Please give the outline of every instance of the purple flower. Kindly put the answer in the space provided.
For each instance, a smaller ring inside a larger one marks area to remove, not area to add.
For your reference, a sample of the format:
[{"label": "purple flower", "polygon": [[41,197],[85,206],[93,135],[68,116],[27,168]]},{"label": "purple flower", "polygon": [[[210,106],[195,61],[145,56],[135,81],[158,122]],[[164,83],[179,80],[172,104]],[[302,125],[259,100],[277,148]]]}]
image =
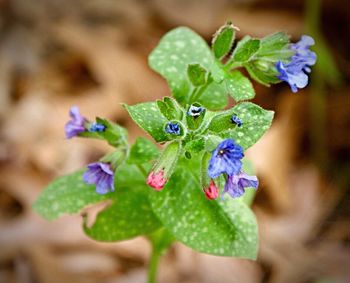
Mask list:
[{"label": "purple flower", "polygon": [[181,129],[178,123],[176,122],[170,122],[166,125],[165,129],[165,133],[166,132],[173,135],[180,135],[181,133]]},{"label": "purple flower", "polygon": [[83,178],[84,182],[88,184],[96,184],[96,192],[99,194],[105,194],[111,191],[114,191],[114,173],[110,164],[101,162],[95,162],[97,163],[92,163],[87,166],[88,170],[84,173]]},{"label": "purple flower", "polygon": [[222,141],[213,152],[210,161],[209,160],[208,175],[212,178],[217,178],[220,174],[225,173],[228,175],[232,175],[236,174],[241,171],[242,164],[241,160],[244,156],[243,149],[240,145],[236,144],[234,140],[230,139],[225,139],[227,140]]},{"label": "purple flower", "polygon": [[243,172],[239,172],[241,173],[229,176],[225,184],[224,188],[223,195],[228,192],[230,196],[234,198],[239,197],[243,195],[245,191],[245,189],[251,187],[257,189],[259,184],[258,180],[256,176],[250,176]]},{"label": "purple flower", "polygon": [[231,118],[231,122],[235,124],[239,127],[241,127],[243,124],[242,120],[236,115],[233,115]]},{"label": "purple flower", "polygon": [[105,125],[98,123],[92,123],[89,129],[90,132],[101,132],[105,131],[106,127]]},{"label": "purple flower", "polygon": [[286,64],[280,61],[276,62],[276,67],[279,73],[278,78],[283,81],[287,82],[290,86],[293,92],[297,92],[299,88],[304,88],[308,83],[308,77],[306,73],[310,73],[311,71],[310,67],[316,63],[317,55],[309,49],[315,43],[312,37],[303,35],[300,41],[294,44],[291,44],[289,48],[296,52],[291,58],[290,62]]},{"label": "purple flower", "polygon": [[86,130],[84,124],[86,120],[86,118],[81,115],[80,115],[78,107],[74,106],[72,107],[71,108],[69,114],[71,118],[72,119],[68,121],[65,126],[65,133],[67,138],[71,138],[77,136]]}]

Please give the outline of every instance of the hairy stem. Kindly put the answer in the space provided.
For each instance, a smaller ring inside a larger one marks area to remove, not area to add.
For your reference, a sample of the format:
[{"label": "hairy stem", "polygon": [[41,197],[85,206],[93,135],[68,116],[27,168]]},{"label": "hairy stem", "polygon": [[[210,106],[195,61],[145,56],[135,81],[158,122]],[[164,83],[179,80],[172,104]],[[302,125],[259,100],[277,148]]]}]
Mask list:
[{"label": "hairy stem", "polygon": [[158,267],[161,255],[157,248],[153,247],[148,270],[148,283],[156,283],[156,279],[157,275]]},{"label": "hairy stem", "polygon": [[156,283],[158,267],[161,256],[166,252],[175,239],[172,234],[171,234],[164,228],[162,228],[158,230],[147,236],[152,246],[152,252],[149,264],[148,271],[148,283]]}]

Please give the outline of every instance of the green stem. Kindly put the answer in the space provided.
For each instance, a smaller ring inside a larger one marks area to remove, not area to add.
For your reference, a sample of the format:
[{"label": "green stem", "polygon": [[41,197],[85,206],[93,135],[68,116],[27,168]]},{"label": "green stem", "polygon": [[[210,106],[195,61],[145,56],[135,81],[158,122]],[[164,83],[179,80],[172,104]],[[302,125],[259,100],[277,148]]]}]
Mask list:
[{"label": "green stem", "polygon": [[227,71],[230,71],[231,70],[242,66],[242,63],[238,62],[235,62],[232,58],[224,65],[224,69]]},{"label": "green stem", "polygon": [[213,81],[213,78],[210,76],[209,76],[207,81],[206,84],[199,88],[199,90],[195,92],[193,92],[193,94],[190,98],[190,103],[192,103],[197,102],[197,101],[207,88]]},{"label": "green stem", "polygon": [[156,282],[157,274],[158,267],[161,256],[166,252],[175,239],[172,234],[171,234],[164,228],[160,228],[160,229],[156,231],[149,235],[148,234],[148,238],[152,246],[152,252],[149,264],[148,275],[148,283],[154,283]]},{"label": "green stem", "polygon": [[156,247],[153,246],[148,271],[148,283],[156,283],[157,272],[161,254]]},{"label": "green stem", "polygon": [[148,174],[145,168],[140,164],[136,164],[141,173],[146,177],[148,176]]}]

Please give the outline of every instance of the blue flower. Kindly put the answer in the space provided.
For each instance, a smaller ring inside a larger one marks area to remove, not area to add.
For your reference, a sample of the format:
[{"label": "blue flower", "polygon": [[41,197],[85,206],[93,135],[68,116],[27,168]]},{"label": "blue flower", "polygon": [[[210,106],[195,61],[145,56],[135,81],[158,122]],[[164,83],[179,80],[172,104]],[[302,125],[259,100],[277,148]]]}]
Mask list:
[{"label": "blue flower", "polygon": [[191,116],[195,118],[199,117],[201,114],[205,109],[204,107],[200,106],[191,105],[187,112],[187,115]]},{"label": "blue flower", "polygon": [[90,132],[101,132],[105,131],[106,127],[105,125],[98,123],[92,123],[89,129]]},{"label": "blue flower", "polygon": [[241,173],[229,176],[225,184],[223,194],[227,193],[232,197],[234,198],[239,197],[243,195],[245,191],[245,189],[251,187],[257,189],[259,184],[258,180],[256,176],[250,176],[243,172],[239,172]]},{"label": "blue flower", "polygon": [[220,174],[225,173],[228,175],[233,175],[239,173],[241,169],[242,165],[241,159],[244,157],[243,149],[240,145],[236,144],[234,140],[230,139],[225,139],[227,140],[222,141],[213,152],[210,161],[209,160],[208,175],[212,178],[217,178]]},{"label": "blue flower", "polygon": [[180,125],[176,122],[170,122],[166,125],[165,130],[166,132],[170,134],[176,135],[180,135],[181,134],[181,130]]},{"label": "blue flower", "polygon": [[110,164],[101,162],[95,162],[97,163],[92,163],[87,166],[88,170],[84,173],[83,178],[84,182],[88,184],[95,184],[96,186],[96,192],[99,194],[105,194],[111,191],[114,191],[114,173]]},{"label": "blue flower", "polygon": [[234,114],[231,118],[231,122],[235,124],[239,127],[241,127],[243,123],[241,119],[236,115]]},{"label": "blue flower", "polygon": [[308,77],[306,73],[310,73],[311,71],[310,67],[316,63],[317,55],[309,49],[315,43],[313,39],[309,36],[303,35],[300,41],[294,44],[289,45],[291,50],[295,51],[295,54],[291,57],[291,61],[286,64],[280,61],[276,62],[276,67],[279,73],[278,78],[283,81],[287,82],[290,86],[293,92],[297,92],[299,88],[304,88],[308,83]]},{"label": "blue flower", "polygon": [[78,107],[74,106],[72,107],[71,107],[69,115],[70,115],[71,119],[71,120],[68,121],[65,126],[65,133],[67,138],[71,138],[77,136],[86,130],[84,124],[86,120],[82,115],[80,115]]}]

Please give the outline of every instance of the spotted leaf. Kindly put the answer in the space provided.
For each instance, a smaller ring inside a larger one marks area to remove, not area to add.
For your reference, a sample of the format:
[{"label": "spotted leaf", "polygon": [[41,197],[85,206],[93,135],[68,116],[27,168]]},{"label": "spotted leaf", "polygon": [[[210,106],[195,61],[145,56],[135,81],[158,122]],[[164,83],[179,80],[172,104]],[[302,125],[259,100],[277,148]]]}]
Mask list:
[{"label": "spotted leaf", "polygon": [[164,130],[165,125],[168,121],[162,114],[155,102],[147,102],[145,103],[140,103],[132,106],[124,105],[124,106],[129,113],[132,119],[144,130],[153,137],[156,142],[163,142],[168,140],[170,138],[166,134]]},{"label": "spotted leaf", "polygon": [[228,198],[208,201],[198,183],[197,177],[190,173],[196,171],[187,167],[179,167],[166,186],[161,192],[153,192],[150,196],[152,206],[155,213],[166,228],[180,241],[186,245],[200,252],[222,256],[233,256],[254,259],[256,258],[258,237],[257,232],[257,224],[253,212],[240,200]]},{"label": "spotted leaf", "polygon": [[[210,132],[222,138],[232,138],[239,144],[246,149],[256,143],[269,128],[272,122],[274,112],[266,110],[255,104],[248,102],[244,102],[237,105],[231,109],[220,113],[211,120],[209,127]],[[230,120],[234,114],[242,123],[241,127]]]}]

